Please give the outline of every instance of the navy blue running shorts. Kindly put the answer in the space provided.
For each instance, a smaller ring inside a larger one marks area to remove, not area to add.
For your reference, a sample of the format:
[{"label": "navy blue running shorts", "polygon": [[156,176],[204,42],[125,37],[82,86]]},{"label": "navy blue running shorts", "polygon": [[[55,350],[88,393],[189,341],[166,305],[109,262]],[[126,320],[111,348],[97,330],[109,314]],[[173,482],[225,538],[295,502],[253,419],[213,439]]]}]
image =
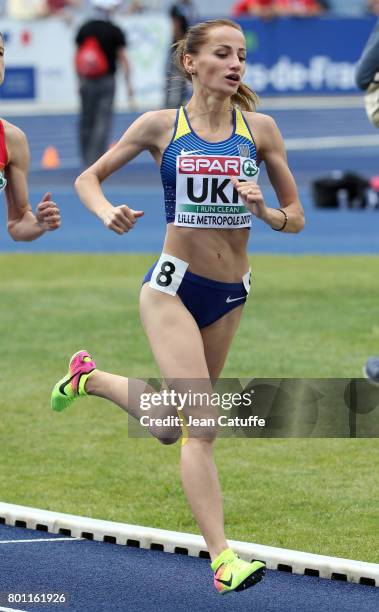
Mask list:
[{"label": "navy blue running shorts", "polygon": [[250,289],[250,269],[239,283],[226,283],[213,280],[197,275],[187,270],[188,263],[173,256],[162,253],[158,261],[152,266],[144,277],[143,284],[149,282],[150,287],[171,295],[178,295],[195,320],[199,328],[203,328],[213,323],[238,306],[245,303]]}]

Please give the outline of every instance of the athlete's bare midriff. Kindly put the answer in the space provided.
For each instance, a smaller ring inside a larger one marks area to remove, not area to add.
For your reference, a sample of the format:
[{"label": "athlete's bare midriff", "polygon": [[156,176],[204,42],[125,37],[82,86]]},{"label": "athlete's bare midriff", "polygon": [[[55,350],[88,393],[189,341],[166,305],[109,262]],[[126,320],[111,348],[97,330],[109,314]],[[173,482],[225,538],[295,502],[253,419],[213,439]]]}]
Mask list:
[{"label": "athlete's bare midriff", "polygon": [[249,268],[246,247],[249,236],[249,229],[203,229],[178,227],[171,223],[167,225],[167,231],[163,249],[165,253],[172,255],[189,263],[189,271],[202,276],[221,282],[239,282]]}]

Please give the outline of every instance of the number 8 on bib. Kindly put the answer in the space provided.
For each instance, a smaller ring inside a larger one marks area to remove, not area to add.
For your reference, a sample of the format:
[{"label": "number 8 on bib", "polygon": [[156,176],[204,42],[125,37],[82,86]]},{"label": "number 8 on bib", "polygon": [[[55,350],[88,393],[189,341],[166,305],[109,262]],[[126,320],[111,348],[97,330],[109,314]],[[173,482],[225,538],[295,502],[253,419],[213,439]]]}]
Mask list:
[{"label": "number 8 on bib", "polygon": [[186,262],[171,255],[162,253],[157,263],[154,268],[149,285],[150,287],[168,294],[175,296],[184,276],[189,264]]}]

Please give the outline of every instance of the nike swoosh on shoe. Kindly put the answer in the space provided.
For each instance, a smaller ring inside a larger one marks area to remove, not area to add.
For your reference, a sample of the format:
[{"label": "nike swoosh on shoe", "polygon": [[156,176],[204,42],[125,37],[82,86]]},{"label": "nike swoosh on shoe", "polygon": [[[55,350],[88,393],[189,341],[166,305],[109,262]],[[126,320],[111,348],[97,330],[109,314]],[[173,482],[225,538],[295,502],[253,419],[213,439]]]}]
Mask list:
[{"label": "nike swoosh on shoe", "polygon": [[221,580],[223,579],[216,578],[217,581],[225,585],[226,586],[230,587],[232,584],[233,579],[233,575],[231,575],[230,579],[226,581],[227,580]]}]

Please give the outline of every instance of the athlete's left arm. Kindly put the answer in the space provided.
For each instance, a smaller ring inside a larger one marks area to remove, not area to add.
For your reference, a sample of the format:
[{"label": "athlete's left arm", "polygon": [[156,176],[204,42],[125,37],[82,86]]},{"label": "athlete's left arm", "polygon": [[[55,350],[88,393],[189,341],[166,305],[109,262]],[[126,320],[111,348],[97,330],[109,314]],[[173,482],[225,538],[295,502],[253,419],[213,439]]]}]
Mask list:
[{"label": "athlete's left arm", "polygon": [[265,164],[270,181],[275,191],[280,205],[280,209],[267,207],[259,185],[252,183],[240,183],[235,185],[248,208],[259,218],[276,230],[283,229],[284,232],[296,233],[302,230],[304,226],[304,213],[299,198],[294,178],[288,166],[285,148],[282,136],[274,120],[269,116],[255,113],[251,113],[252,121],[251,127],[255,138],[259,157]]},{"label": "athlete's left arm", "polygon": [[[290,232],[298,232],[302,230],[304,226],[304,213],[303,208],[300,202],[296,185],[294,178],[288,166],[286,151],[282,136],[274,120],[270,117],[266,115],[261,115],[263,126],[259,153],[266,166],[268,176],[277,196],[281,209],[284,209],[288,219],[287,223],[283,231]],[[269,215],[273,221],[272,226],[277,228],[278,218],[279,213],[279,222],[283,222],[283,215],[276,209],[268,209],[272,211]]]},{"label": "athlete's left arm", "polygon": [[7,204],[8,221],[7,225],[10,236],[16,241],[31,241],[37,239],[46,231],[56,230],[60,225],[60,214],[57,205],[51,201],[51,193],[46,193],[38,205],[34,215],[29,203],[27,179],[29,164],[29,148],[25,134],[17,127],[7,123],[5,127],[6,141],[8,156],[8,163],[5,170],[5,176],[7,180],[7,185],[5,189]]}]

